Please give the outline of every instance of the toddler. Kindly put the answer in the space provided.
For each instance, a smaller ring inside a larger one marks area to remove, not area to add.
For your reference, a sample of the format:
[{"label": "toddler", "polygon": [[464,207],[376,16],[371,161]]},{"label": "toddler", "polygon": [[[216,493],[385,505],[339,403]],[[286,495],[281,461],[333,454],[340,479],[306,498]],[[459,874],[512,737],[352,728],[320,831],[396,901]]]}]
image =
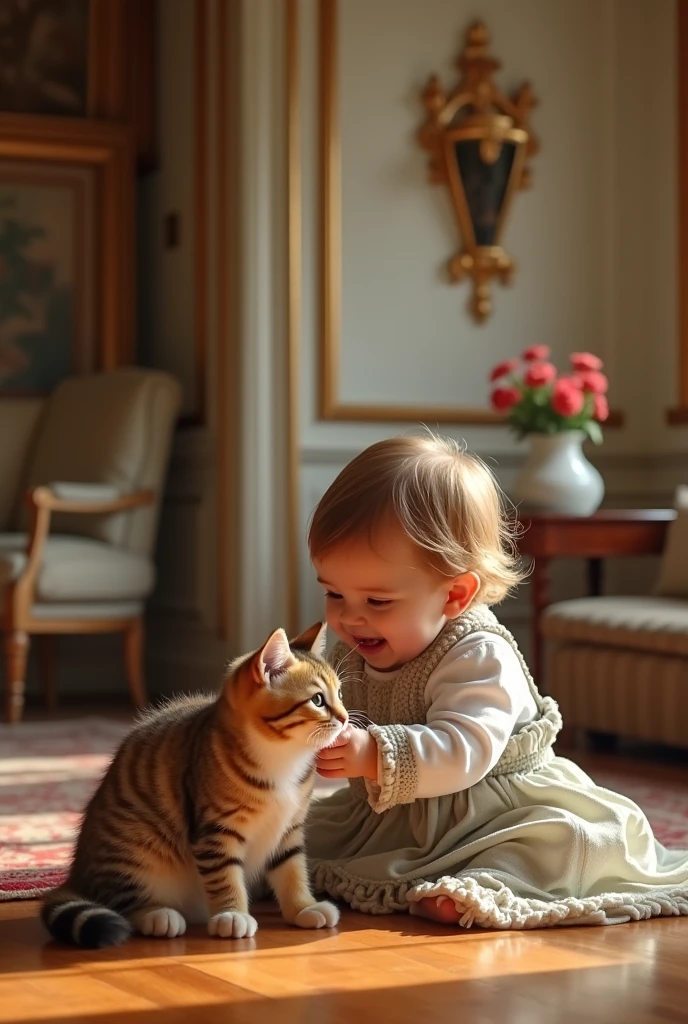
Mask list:
[{"label": "toddler", "polygon": [[688,914],[688,853],[662,848],[643,813],[631,800],[596,786],[581,769],[552,751],[562,721],[555,701],[540,695],[514,639],[490,611],[522,577],[498,486],[486,466],[452,440],[429,435],[390,438],[367,449],[343,470],[317,505],[308,534],[311,559],[326,596],[326,621],[340,642],[331,653],[353,724],[336,745],[319,753],[318,770],[326,779],[349,779],[347,787],[313,804],[308,824],[308,850],[317,888],[368,913],[407,911],[453,925],[516,928],[579,923],[614,923],[664,914]]}]

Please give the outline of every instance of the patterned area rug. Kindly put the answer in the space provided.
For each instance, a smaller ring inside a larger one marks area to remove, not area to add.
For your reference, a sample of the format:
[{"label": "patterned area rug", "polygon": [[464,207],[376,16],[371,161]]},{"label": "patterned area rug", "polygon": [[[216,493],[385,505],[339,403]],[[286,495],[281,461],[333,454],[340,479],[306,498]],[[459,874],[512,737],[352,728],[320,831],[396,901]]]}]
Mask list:
[{"label": "patterned area rug", "polygon": [[[16,727],[0,726],[0,900],[35,898],[65,879],[74,834],[82,811],[128,725],[100,718],[42,723],[23,723]],[[595,781],[632,798],[644,809],[660,842],[669,847],[688,849],[688,784],[646,781],[611,772],[595,772]],[[332,783],[324,783],[318,788],[322,794],[333,789]]]},{"label": "patterned area rug", "polygon": [[100,718],[84,718],[54,722],[25,723],[15,726],[0,725],[0,900],[35,897],[64,881],[71,851],[73,836],[82,812],[128,725]]}]

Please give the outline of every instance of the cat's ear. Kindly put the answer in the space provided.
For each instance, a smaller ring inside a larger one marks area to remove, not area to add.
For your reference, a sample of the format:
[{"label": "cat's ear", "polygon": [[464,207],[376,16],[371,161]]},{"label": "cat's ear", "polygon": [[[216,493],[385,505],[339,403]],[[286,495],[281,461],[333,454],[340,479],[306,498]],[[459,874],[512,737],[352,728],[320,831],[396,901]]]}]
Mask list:
[{"label": "cat's ear", "polygon": [[296,659],[290,649],[289,642],[285,632],[280,628],[271,634],[262,649],[257,654],[257,668],[262,681],[269,686],[275,679],[289,670],[296,664]]},{"label": "cat's ear", "polygon": [[323,657],[325,649],[327,630],[327,624],[323,622],[317,622],[312,626],[290,642],[290,646],[295,649],[308,651],[319,657]]}]

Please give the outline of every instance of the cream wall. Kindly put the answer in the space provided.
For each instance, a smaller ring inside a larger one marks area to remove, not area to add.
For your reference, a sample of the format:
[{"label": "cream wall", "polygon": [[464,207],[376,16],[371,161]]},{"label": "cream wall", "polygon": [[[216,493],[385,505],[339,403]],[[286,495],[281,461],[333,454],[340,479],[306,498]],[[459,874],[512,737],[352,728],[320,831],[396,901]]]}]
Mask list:
[{"label": "cream wall", "polygon": [[[591,453],[606,478],[608,504],[665,503],[678,479],[685,479],[686,428],[666,428],[663,415],[675,399],[676,335],[675,231],[676,203],[674,0],[485,0],[477,6],[451,0],[339,0],[338,49],[341,134],[342,238],[341,400],[352,404],[481,405],[487,401],[486,374],[491,366],[534,342],[550,343],[559,362],[572,350],[590,349],[604,357],[612,383],[611,403],[625,414],[624,428],[606,430],[604,447]],[[467,26],[478,16],[492,32],[492,51],[504,64],[496,78],[508,91],[529,78],[540,101],[532,119],[543,148],[532,163],[534,188],[516,195],[503,243],[519,264],[512,288],[493,287],[494,313],[485,325],[477,326],[466,312],[469,285],[446,285],[441,270],[458,245],[448,198],[441,187],[427,185],[425,156],[414,137],[424,112],[417,96],[429,73],[437,71],[447,87],[456,84],[455,61]],[[316,402],[319,331],[316,315],[320,255],[318,233],[317,3],[301,0],[301,87],[303,92],[304,326],[302,343],[301,464],[302,532],[320,494],[348,458],[373,440],[410,428],[410,423],[363,424],[319,421]],[[507,491],[524,450],[501,427],[440,426],[491,461]],[[638,560],[610,570],[613,585],[634,588],[649,585],[654,565]],[[310,622],[321,610],[321,600],[302,545],[302,618]],[[580,566],[562,564],[556,573],[555,590],[562,597],[582,586]],[[504,615],[526,642],[527,603],[524,595],[504,608]]]}]

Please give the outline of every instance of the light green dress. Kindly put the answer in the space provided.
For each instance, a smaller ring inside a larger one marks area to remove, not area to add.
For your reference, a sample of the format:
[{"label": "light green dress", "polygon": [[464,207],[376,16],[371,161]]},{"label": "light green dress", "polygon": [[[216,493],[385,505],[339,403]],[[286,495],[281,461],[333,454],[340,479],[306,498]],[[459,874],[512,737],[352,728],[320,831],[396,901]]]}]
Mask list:
[{"label": "light green dress", "polygon": [[[354,652],[347,655],[343,686],[345,706],[365,712],[375,724],[370,730],[379,745],[382,776],[378,784],[354,778],[347,787],[312,805],[308,826],[308,851],[315,887],[365,913],[380,914],[403,912],[424,897],[444,895],[455,901],[461,924],[507,929],[579,924],[612,924],[664,915],[688,915],[688,851],[667,850],[656,841],[644,813],[629,799],[598,786],[571,761],[554,755],[552,746],[562,723],[556,702],[538,692],[513,638],[485,606],[478,606],[447,625],[432,645],[389,683],[365,677],[363,659]],[[540,715],[511,736],[498,763],[487,776],[467,790],[435,798],[414,799],[415,765],[403,726],[426,722],[425,688],[428,677],[453,645],[477,630],[502,635],[517,652]],[[341,644],[332,654],[333,665],[347,653]]]}]

